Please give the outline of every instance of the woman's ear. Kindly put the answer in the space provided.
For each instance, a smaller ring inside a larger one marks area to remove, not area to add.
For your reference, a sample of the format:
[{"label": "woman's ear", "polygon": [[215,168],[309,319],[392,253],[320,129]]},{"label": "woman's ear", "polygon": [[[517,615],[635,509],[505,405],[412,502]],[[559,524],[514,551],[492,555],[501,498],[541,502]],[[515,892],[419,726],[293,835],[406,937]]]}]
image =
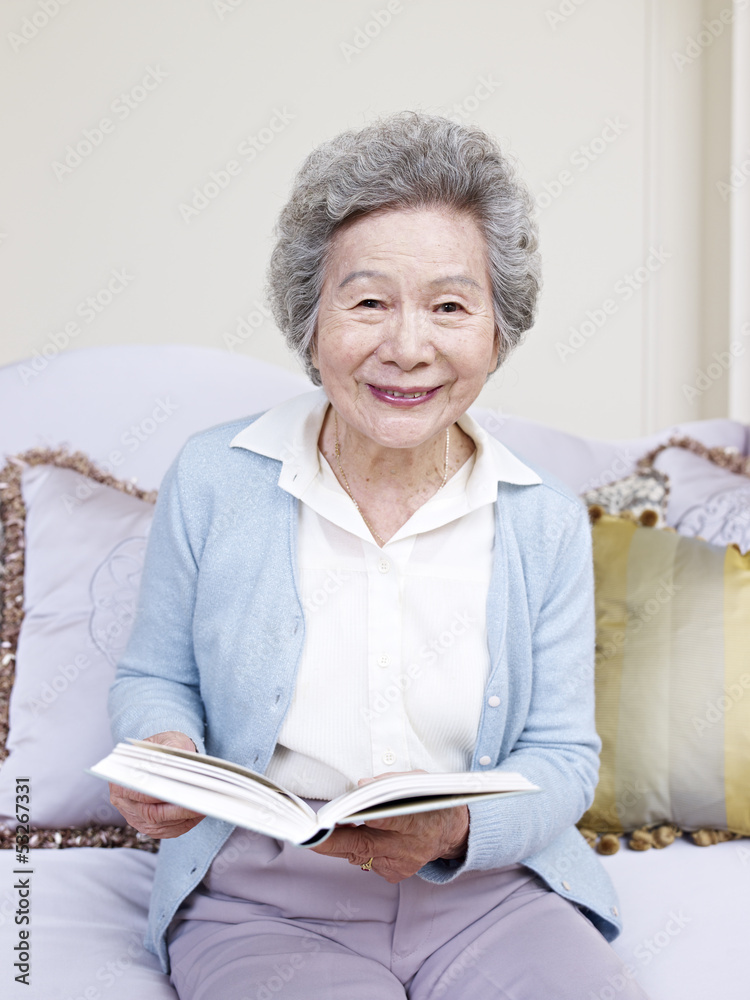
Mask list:
[{"label": "woman's ear", "polygon": [[500,351],[500,339],[499,330],[495,329],[495,333],[493,347],[488,370],[488,376],[496,370]]}]

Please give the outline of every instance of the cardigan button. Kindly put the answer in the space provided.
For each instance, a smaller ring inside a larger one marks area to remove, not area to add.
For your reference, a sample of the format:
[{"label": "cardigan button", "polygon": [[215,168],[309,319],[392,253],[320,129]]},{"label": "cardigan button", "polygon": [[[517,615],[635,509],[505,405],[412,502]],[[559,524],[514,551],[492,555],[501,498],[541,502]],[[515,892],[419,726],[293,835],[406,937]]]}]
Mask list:
[{"label": "cardigan button", "polygon": [[495,695],[489,697],[488,702],[489,707],[498,707],[500,704],[500,698]]},{"label": "cardigan button", "polygon": [[619,915],[619,911],[617,906],[613,906],[611,909],[612,914],[616,917],[620,916]]},{"label": "cardigan button", "polygon": [[571,889],[570,884],[566,881],[562,881],[561,885],[566,891],[570,891]]},{"label": "cardigan button", "polygon": [[479,758],[479,764],[483,766],[491,765],[491,757],[485,755]]}]

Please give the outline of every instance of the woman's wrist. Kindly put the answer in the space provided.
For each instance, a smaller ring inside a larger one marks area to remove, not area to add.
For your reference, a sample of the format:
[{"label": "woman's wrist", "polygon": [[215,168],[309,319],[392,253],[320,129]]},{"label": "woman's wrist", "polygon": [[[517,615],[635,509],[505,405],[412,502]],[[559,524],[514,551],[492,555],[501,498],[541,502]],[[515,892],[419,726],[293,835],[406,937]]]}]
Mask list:
[{"label": "woman's wrist", "polygon": [[460,814],[457,818],[456,828],[451,843],[446,851],[440,855],[441,859],[446,860],[464,860],[468,848],[468,844],[470,821],[470,814],[467,806],[457,808],[456,812],[460,810]]}]

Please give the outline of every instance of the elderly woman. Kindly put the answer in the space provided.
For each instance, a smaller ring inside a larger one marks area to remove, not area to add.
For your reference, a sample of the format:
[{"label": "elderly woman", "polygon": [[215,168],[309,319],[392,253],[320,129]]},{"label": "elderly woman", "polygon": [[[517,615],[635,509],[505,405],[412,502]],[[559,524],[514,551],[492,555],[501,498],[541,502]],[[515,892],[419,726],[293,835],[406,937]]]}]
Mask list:
[{"label": "elderly woman", "polygon": [[114,733],[209,752],[268,774],[316,807],[361,782],[399,771],[513,770],[541,786],[541,793],[336,828],[317,848],[306,850],[113,786],[113,802],[136,828],[162,839],[147,937],[183,1000],[281,997],[334,1000],[449,997],[580,1000],[615,990],[622,999],[645,996],[607,943],[620,931],[612,885],[573,825],[592,801],[600,744],[593,725],[593,601],[589,530],[585,507],[562,486],[524,463],[480,428],[466,410],[531,323],[540,279],[529,196],[492,140],[479,131],[427,114],[401,114],[326,142],[307,158],[281,216],[269,272],[276,321],[319,388],[256,417],[202,432],[187,443],[165,478],[156,509],[134,629],[110,696]]}]

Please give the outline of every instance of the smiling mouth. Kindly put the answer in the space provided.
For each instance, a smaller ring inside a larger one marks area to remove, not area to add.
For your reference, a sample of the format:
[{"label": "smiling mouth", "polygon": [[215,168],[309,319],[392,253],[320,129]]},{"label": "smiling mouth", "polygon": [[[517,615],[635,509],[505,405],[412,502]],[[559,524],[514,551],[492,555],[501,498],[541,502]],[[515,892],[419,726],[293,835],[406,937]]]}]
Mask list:
[{"label": "smiling mouth", "polygon": [[426,389],[417,389],[406,392],[387,387],[372,385],[371,387],[377,391],[394,398],[414,399],[421,398],[428,395],[434,391],[437,387]]}]

